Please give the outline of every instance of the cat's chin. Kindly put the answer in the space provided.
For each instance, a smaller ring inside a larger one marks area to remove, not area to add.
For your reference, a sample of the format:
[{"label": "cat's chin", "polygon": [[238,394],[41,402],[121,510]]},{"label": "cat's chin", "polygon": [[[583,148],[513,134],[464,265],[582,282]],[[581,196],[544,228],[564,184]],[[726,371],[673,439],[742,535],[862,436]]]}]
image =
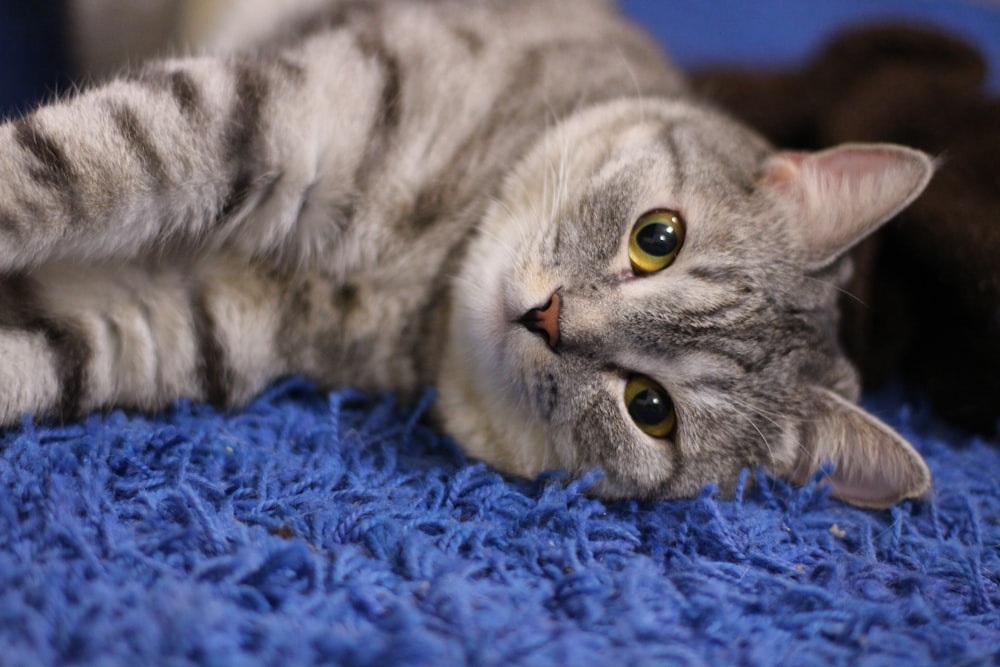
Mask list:
[{"label": "cat's chin", "polygon": [[477,377],[479,365],[470,359],[468,345],[458,341],[452,336],[447,346],[437,384],[439,394],[434,409],[435,417],[469,456],[481,460],[506,473],[529,478],[534,477],[544,470],[557,466],[547,445],[544,426],[506,393],[495,391],[488,387],[489,382]]},{"label": "cat's chin", "polygon": [[552,353],[538,336],[529,332],[518,320],[529,310],[542,304],[554,289],[545,277],[511,261],[511,248],[516,248],[523,255],[532,255],[517,243],[523,239],[524,229],[516,221],[504,220],[504,207],[494,207],[483,224],[489,231],[472,242],[460,274],[453,284],[449,324],[436,384],[439,394],[435,407],[436,418],[471,457],[482,460],[507,473],[530,478],[545,470],[560,466],[546,438],[547,425],[532,411],[524,394],[522,374],[526,368],[534,368]]}]

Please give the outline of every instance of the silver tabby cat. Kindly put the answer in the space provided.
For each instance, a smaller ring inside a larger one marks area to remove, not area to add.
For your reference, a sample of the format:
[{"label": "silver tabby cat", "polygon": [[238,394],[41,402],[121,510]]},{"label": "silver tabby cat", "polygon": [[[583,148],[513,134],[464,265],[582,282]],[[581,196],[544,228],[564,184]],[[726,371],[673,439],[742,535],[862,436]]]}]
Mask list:
[{"label": "silver tabby cat", "polygon": [[66,420],[112,405],[153,411],[182,396],[237,407],[278,377],[299,373],[321,384],[417,396],[427,384],[439,388],[433,418],[474,456],[516,475],[532,476],[548,468],[605,471],[594,492],[606,498],[690,497],[710,482],[731,493],[743,468],[758,467],[801,484],[830,460],[832,493],[860,505],[883,506],[928,492],[931,475],[907,441],[854,404],[859,382],[837,343],[836,297],[849,269],[843,253],[918,196],[932,175],[932,161],[920,152],[893,145],[845,145],[814,154],[778,152],[755,134],[689,95],[682,80],[649,39],[600,1],[482,0],[311,2],[265,4],[271,14],[226,21],[224,35],[200,57],[159,60],[0,126],[0,423],[16,425],[24,413]]}]

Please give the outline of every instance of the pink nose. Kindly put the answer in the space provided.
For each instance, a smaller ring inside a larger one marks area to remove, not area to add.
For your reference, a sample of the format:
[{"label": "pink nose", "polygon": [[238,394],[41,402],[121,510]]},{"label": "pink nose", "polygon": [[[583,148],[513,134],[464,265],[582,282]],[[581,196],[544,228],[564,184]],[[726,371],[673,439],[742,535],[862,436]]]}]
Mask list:
[{"label": "pink nose", "polygon": [[531,309],[517,321],[530,331],[542,335],[550,347],[555,350],[560,338],[559,319],[561,304],[561,298],[557,291],[552,295],[547,303],[540,308]]}]

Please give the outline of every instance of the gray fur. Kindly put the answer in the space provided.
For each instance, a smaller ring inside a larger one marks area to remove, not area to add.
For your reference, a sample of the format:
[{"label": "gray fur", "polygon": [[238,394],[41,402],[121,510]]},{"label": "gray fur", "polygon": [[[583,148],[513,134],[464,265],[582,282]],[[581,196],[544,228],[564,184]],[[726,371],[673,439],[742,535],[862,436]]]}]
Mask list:
[{"label": "gray fur", "polygon": [[[157,62],[0,127],[0,305],[0,423],[15,423],[23,412],[66,419],[115,404],[154,410],[183,395],[236,407],[279,376],[300,373],[325,385],[416,394],[431,383],[441,390],[433,417],[474,455],[514,474],[533,475],[548,467],[606,471],[596,491],[607,498],[692,496],[708,481],[732,492],[741,468],[759,465],[800,480],[823,462],[814,445],[827,431],[801,428],[817,408],[839,411],[828,423],[871,418],[816,394],[822,387],[854,400],[858,382],[836,343],[836,293],[846,274],[842,260],[810,268],[831,253],[795,227],[797,195],[781,194],[815,163],[786,161],[755,134],[686,95],[683,82],[648,39],[599,2],[516,1],[330,2],[320,12],[295,12],[269,35],[248,28],[238,52]],[[681,211],[689,233],[675,264],[655,275],[635,276],[627,260],[627,237],[638,215],[661,206]],[[676,435],[657,440],[638,432],[623,406],[623,383],[634,372],[654,378],[671,394],[679,415]],[[559,341],[548,344],[516,320],[559,292]],[[926,491],[926,468],[906,462],[903,487],[884,503]],[[921,171],[886,206],[902,206],[927,182]],[[821,166],[813,192],[822,199],[840,154]],[[924,158],[886,148],[887,160],[927,164]]]}]

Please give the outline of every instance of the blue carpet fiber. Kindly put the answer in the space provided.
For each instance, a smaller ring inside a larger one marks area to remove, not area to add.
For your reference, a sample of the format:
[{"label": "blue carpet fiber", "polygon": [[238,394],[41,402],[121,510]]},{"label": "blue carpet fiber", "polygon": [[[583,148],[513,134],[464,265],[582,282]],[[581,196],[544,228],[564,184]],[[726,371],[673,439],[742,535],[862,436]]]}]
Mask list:
[{"label": "blue carpet fiber", "polygon": [[889,414],[891,421],[920,446],[937,478],[933,500],[876,513],[847,507],[813,487],[794,489],[768,478],[734,501],[717,500],[709,490],[693,501],[606,505],[580,494],[585,485],[554,476],[531,483],[509,480],[461,456],[455,447],[420,423],[421,409],[400,410],[390,398],[368,398],[349,393],[322,394],[295,380],[276,386],[239,414],[226,415],[200,405],[182,404],[156,419],[118,413],[59,428],[25,427],[4,437],[0,449],[0,664],[84,664],[303,665],[317,663],[354,665],[655,664],[704,665],[998,664],[1000,656],[1000,451],[986,443],[944,435],[929,415],[902,405]]},{"label": "blue carpet fiber", "polygon": [[[936,479],[932,498],[880,512],[845,506],[814,485],[796,489],[751,470],[736,500],[719,499],[708,488],[697,500],[606,504],[582,494],[592,479],[570,482],[553,473],[533,482],[507,479],[464,455],[421,421],[434,392],[416,407],[398,407],[391,396],[371,397],[346,391],[326,394],[294,378],[274,386],[245,409],[231,415],[184,401],[156,417],[115,412],[60,426],[32,425],[0,434],[0,665],[474,665],[1000,665],[1000,447],[950,431],[902,389],[869,396],[866,403],[913,441],[927,459]],[[944,6],[975,17],[973,32],[997,16],[983,5],[914,1],[913,7]],[[625,3],[638,15],[661,4]],[[695,3],[677,2],[678,21]]]}]

